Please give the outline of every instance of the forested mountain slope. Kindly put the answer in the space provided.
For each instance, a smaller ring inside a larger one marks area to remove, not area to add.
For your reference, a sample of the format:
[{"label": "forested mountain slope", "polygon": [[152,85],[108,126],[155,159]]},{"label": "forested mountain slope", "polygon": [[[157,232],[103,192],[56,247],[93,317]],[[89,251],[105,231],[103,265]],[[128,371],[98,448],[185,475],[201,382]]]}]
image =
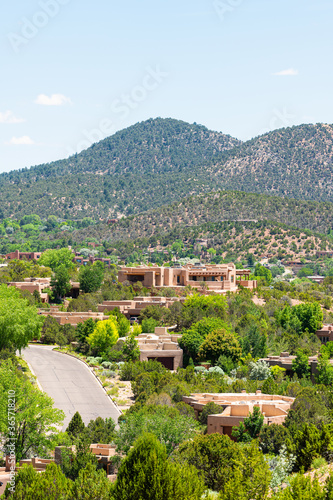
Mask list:
[{"label": "forested mountain slope", "polygon": [[221,191],[197,196],[191,196],[171,205],[165,206],[134,216],[121,219],[118,223],[109,225],[104,223],[98,224],[72,233],[73,239],[78,242],[83,240],[87,237],[94,237],[101,241],[106,240],[112,242],[140,238],[149,238],[154,235],[159,239],[162,235],[169,234],[174,230],[176,239],[179,232],[186,228],[212,224],[218,224],[224,221],[269,221],[279,224],[285,224],[301,230],[310,230],[317,233],[329,234],[333,227],[333,204],[310,201],[304,201],[250,193],[227,191]]},{"label": "forested mountain slope", "polygon": [[162,119],[158,118],[137,124],[93,145],[88,149],[68,159],[0,175],[0,204],[5,216],[20,216],[26,213],[36,213],[41,216],[52,215],[69,218],[75,217],[80,218],[85,216],[106,217],[118,212],[128,214],[141,211],[179,199],[186,193],[198,193],[211,190],[209,180],[188,178],[198,172],[202,172],[204,164],[208,164],[223,151],[239,145],[240,141],[224,134],[210,131],[205,127],[172,119]]},{"label": "forested mountain slope", "polygon": [[106,218],[116,214],[131,215],[176,202],[184,197],[223,189],[272,194],[280,196],[321,201],[333,201],[333,176],[332,145],[333,129],[331,125],[303,125],[274,131],[244,143],[224,134],[210,131],[205,127],[176,120],[158,118],[139,123],[95,144],[88,149],[65,160],[0,175],[0,206],[4,216],[20,217],[27,213],[36,213],[44,217],[51,214],[67,218],[81,218],[88,216],[95,218]]},{"label": "forested mountain slope", "polygon": [[209,169],[210,173],[218,179],[225,179],[224,188],[236,189],[251,192],[261,192],[269,194],[299,199],[310,199],[320,201],[333,201],[333,125],[317,124],[315,125],[303,125],[277,130],[251,140],[224,154],[223,158]]}]

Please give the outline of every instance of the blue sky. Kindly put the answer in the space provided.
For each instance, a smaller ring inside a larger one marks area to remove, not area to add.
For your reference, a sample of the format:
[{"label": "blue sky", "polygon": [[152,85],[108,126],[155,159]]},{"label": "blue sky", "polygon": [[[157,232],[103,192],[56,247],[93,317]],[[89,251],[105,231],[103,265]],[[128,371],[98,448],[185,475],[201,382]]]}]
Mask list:
[{"label": "blue sky", "polygon": [[200,124],[245,140],[270,130],[302,123],[333,122],[332,79],[333,1],[324,0],[146,0],[121,2],[112,0],[16,0],[3,6],[0,22],[0,43],[2,71],[0,101],[0,171],[8,171],[64,158],[119,130],[152,117],[170,117]]}]

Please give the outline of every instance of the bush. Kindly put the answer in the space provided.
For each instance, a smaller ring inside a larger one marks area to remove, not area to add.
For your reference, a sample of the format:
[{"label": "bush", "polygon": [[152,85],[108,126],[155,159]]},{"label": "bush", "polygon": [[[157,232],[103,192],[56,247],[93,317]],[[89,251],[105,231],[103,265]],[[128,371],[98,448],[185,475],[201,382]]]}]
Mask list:
[{"label": "bush", "polygon": [[209,373],[216,373],[222,375],[224,375],[224,371],[218,366],[213,366],[215,367],[210,367],[208,370]]},{"label": "bush", "polygon": [[103,361],[101,364],[104,368],[109,369],[112,367],[113,363],[108,361]]},{"label": "bush", "polygon": [[241,353],[241,349],[238,341],[234,333],[221,329],[208,334],[206,338],[200,348],[198,353],[200,358],[204,360],[209,360],[213,363],[216,363],[218,359],[221,355],[227,356],[236,361],[240,359]]},{"label": "bush", "polygon": [[281,449],[286,443],[286,442],[291,440],[291,436],[289,430],[282,425],[277,424],[273,424],[269,425],[265,424],[262,428],[259,435],[259,445],[264,454],[271,454],[278,455]]},{"label": "bush", "polygon": [[162,364],[157,361],[153,360],[138,362],[127,362],[123,364],[120,369],[120,379],[122,380],[131,381],[135,380],[137,376],[143,373],[148,372],[162,373],[166,372],[166,368]]},{"label": "bush", "polygon": [[229,375],[230,375],[231,371],[235,369],[237,365],[230,357],[223,355],[221,355],[218,359],[217,364],[218,368],[219,366],[223,371]]},{"label": "bush", "polygon": [[142,333],[154,333],[156,325],[157,327],[159,323],[159,322],[153,318],[146,318],[148,319],[143,319],[142,324]]},{"label": "bush", "polygon": [[221,414],[223,411],[223,407],[220,406],[213,402],[209,402],[209,403],[205,405],[199,417],[199,422],[203,425],[207,425],[207,423],[208,415],[217,414]]},{"label": "bush", "polygon": [[260,361],[254,362],[250,362],[249,367],[250,369],[249,374],[249,378],[252,380],[265,380],[270,377],[271,373],[271,371],[269,365],[264,361],[258,360]]}]

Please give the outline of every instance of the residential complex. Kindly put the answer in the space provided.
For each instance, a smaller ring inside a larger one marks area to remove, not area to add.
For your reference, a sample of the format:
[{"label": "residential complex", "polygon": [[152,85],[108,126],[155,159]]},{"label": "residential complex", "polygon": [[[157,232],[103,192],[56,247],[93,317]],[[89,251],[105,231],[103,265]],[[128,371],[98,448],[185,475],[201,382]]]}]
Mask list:
[{"label": "residential complex", "polygon": [[207,434],[211,434],[216,433],[225,434],[231,437],[233,427],[237,426],[253,412],[254,407],[258,407],[264,416],[264,424],[270,425],[273,424],[282,424],[285,420],[289,410],[295,398],[277,395],[262,394],[259,389],[254,393],[246,393],[246,390],[239,393],[210,393],[192,394],[189,396],[183,396],[183,401],[194,408],[196,416],[198,417],[206,405],[211,402],[221,406],[221,413],[209,415],[207,422]]},{"label": "residential complex", "polygon": [[179,334],[171,334],[167,332],[167,328],[163,327],[155,327],[155,334],[140,334],[136,339],[138,342],[138,346],[140,350],[140,361],[157,360],[167,368],[171,370],[177,370],[177,368],[183,366],[183,351],[178,344],[178,339],[182,336]]},{"label": "residential complex", "polygon": [[258,282],[249,279],[250,270],[237,269],[233,263],[216,265],[204,265],[200,264],[182,266],[168,267],[150,266],[142,265],[135,267],[122,267],[118,273],[118,281],[121,283],[128,282],[132,285],[140,281],[146,288],[181,287],[190,286],[194,288],[202,288],[217,292],[237,291],[239,285],[252,289],[256,288]]}]

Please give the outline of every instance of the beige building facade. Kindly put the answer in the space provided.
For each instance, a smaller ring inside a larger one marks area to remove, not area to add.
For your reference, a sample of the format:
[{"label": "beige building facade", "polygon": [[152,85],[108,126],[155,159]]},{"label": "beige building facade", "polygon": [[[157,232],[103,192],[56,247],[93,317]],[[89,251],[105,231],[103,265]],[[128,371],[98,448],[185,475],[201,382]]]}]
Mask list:
[{"label": "beige building facade", "polygon": [[214,265],[193,265],[169,267],[149,266],[143,265],[135,267],[122,267],[118,273],[118,282],[123,283],[126,281],[132,284],[139,282],[145,287],[150,288],[154,287],[158,288],[169,287],[181,287],[190,286],[194,288],[205,288],[209,290],[218,292],[237,291],[239,285],[252,289],[256,288],[257,282],[254,280],[249,280],[250,270],[238,270],[233,263],[228,264]]},{"label": "beige building facade", "polygon": [[199,416],[206,404],[213,402],[217,405],[221,406],[221,413],[209,415],[207,421],[207,434],[211,434],[215,433],[226,434],[231,438],[232,428],[238,425],[253,412],[254,407],[258,407],[264,416],[264,424],[270,425],[273,424],[282,424],[285,420],[289,410],[295,398],[285,396],[262,394],[259,389],[256,393],[246,393],[246,390],[239,393],[209,393],[193,394],[183,397],[183,401],[194,408],[196,416]]},{"label": "beige building facade", "polygon": [[167,328],[165,327],[155,327],[155,334],[141,334],[136,338],[140,352],[140,361],[157,360],[167,368],[171,370],[177,370],[177,368],[183,366],[183,351],[178,344],[178,340],[181,335],[168,333]]}]

